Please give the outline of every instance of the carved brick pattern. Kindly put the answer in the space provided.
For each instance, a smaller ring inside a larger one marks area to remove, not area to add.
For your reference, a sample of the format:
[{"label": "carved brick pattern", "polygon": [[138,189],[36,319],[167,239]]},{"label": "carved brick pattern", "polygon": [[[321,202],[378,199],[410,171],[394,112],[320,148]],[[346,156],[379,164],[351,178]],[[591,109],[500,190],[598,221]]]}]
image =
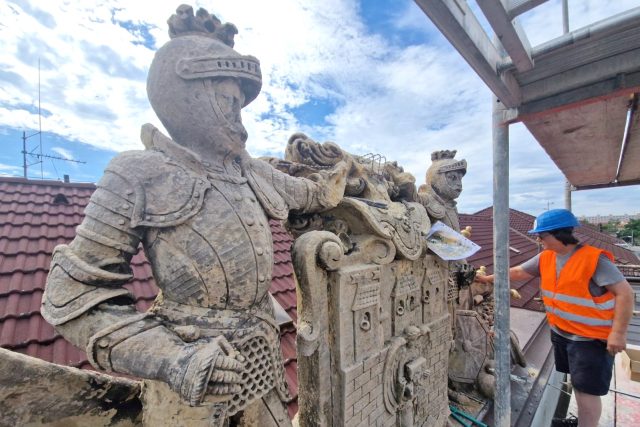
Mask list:
[{"label": "carved brick pattern", "polygon": [[444,425],[444,416],[447,412],[445,407],[448,403],[447,388],[441,385],[447,384],[448,353],[451,337],[451,332],[449,326],[449,319],[447,315],[429,324],[431,331],[430,338],[426,346],[424,354],[431,356],[427,359],[429,375],[424,385],[424,392],[428,393],[427,404],[420,407],[421,411],[416,414],[416,420],[424,420],[423,426],[429,426]]},{"label": "carved brick pattern", "polygon": [[[382,375],[387,348],[382,351],[368,358],[344,371],[344,412],[343,417],[346,426],[381,426],[388,427],[397,425],[397,415],[388,413],[383,403]],[[437,426],[444,425],[446,417],[447,389],[443,385],[447,384],[447,366],[448,348],[451,337],[448,316],[444,316],[429,324],[431,331],[429,338],[424,338],[423,343],[425,350],[423,354],[427,357],[427,367],[429,374],[417,399],[423,399],[424,405],[419,405],[422,409],[415,417],[416,422],[424,426]]]},{"label": "carved brick pattern", "polygon": [[377,419],[385,413],[382,390],[382,375],[386,353],[386,348],[381,352],[372,356],[349,368],[349,370],[344,372],[344,393],[345,399],[343,419],[345,420],[345,425],[351,426],[366,425],[376,425]]},{"label": "carved brick pattern", "polygon": [[377,267],[370,270],[366,270],[355,273],[350,276],[350,283],[358,286],[351,310],[356,311],[367,307],[380,305],[380,271]]}]

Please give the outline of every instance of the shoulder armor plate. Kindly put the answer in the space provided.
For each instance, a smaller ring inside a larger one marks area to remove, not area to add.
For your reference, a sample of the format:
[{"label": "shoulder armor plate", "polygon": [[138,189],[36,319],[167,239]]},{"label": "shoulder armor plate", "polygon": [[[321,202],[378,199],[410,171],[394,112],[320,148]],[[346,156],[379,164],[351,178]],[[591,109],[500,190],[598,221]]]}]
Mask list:
[{"label": "shoulder armor plate", "polygon": [[430,217],[437,219],[442,219],[446,214],[446,207],[428,192],[419,192],[419,200],[421,204],[425,207]]},{"label": "shoulder armor plate", "polygon": [[105,176],[98,185],[118,194],[124,189],[110,188],[116,180],[107,176],[112,174],[130,183],[130,189],[122,196],[133,202],[133,208],[130,214],[132,229],[139,226],[162,227],[168,227],[178,225],[195,215],[202,207],[205,193],[211,186],[206,178],[188,170],[159,151],[155,150],[125,152],[114,159],[107,167],[105,171]]},{"label": "shoulder armor plate", "polygon": [[279,193],[274,189],[272,181],[274,168],[269,164],[260,160],[251,160],[245,168],[244,172],[249,184],[250,185],[268,216],[274,219],[286,219],[288,216],[289,209],[285,201]]},{"label": "shoulder armor plate", "polygon": [[117,297],[128,297],[133,304],[134,299],[127,289],[119,286],[108,286],[109,283],[121,284],[132,276],[126,274],[122,274],[105,271],[86,263],[75,256],[68,246],[60,245],[54,251],[51,268],[42,300],[41,314],[47,322],[55,326],[65,323],[80,316],[101,303]]}]

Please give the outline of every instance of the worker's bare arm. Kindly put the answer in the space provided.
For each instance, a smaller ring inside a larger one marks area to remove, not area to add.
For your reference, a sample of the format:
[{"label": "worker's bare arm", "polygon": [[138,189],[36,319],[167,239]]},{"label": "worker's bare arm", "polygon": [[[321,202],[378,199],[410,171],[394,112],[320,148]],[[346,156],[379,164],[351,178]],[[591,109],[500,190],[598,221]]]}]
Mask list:
[{"label": "worker's bare arm", "polygon": [[[534,276],[528,273],[520,266],[516,266],[509,269],[509,279],[513,281],[523,281],[532,279]],[[494,283],[494,275],[488,275],[486,276],[476,276],[476,280],[482,283]]]}]

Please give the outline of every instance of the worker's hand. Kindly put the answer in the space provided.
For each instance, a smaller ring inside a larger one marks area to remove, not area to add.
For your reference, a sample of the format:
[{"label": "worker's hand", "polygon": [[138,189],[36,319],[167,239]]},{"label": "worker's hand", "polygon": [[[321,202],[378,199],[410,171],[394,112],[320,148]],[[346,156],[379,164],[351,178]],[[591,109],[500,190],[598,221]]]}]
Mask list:
[{"label": "worker's hand", "polygon": [[484,276],[480,275],[476,275],[475,277],[475,281],[485,284],[490,284],[494,283],[494,275],[488,275]]},{"label": "worker's hand", "polygon": [[622,351],[626,348],[626,334],[614,331],[609,334],[607,341],[607,351],[613,356]]}]

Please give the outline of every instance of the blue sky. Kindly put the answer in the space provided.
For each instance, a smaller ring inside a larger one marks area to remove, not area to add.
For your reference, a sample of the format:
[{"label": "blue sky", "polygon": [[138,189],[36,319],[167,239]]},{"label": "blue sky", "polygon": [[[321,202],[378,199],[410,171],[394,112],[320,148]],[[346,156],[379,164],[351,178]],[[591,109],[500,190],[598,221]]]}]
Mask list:
[{"label": "blue sky", "polygon": [[[255,156],[282,156],[289,135],[300,130],[319,142],[332,140],[353,154],[377,153],[398,163],[416,176],[418,185],[422,183],[433,150],[458,149],[458,157],[467,159],[469,165],[458,209],[469,214],[492,204],[491,122],[491,93],[411,0],[281,0],[270,2],[259,0],[230,0],[192,3],[194,8],[203,7],[239,28],[235,49],[260,58],[264,81],[261,95],[243,111],[243,120],[249,132],[248,150]],[[81,2],[10,0],[0,4],[0,175],[22,176],[22,131],[32,134],[38,130],[38,58],[40,62],[42,134],[28,139],[28,151],[36,148],[41,136],[43,153],[83,161],[87,164],[46,160],[41,168],[46,179],[58,179],[68,173],[73,181],[96,182],[110,158],[120,151],[143,148],[139,140],[139,127],[147,122],[160,126],[146,99],[145,79],[154,51],[168,40],[166,21],[180,2],[161,0],[152,3],[121,0],[86,0]],[[510,206],[535,215],[548,207],[564,206],[564,178],[539,145],[522,125],[511,126]],[[640,199],[637,186],[573,193],[574,211],[579,215],[640,213]],[[533,46],[562,34],[560,0],[552,0],[520,17]],[[639,5],[640,0],[570,0],[570,27],[575,29]],[[29,177],[41,178],[40,164],[30,167]]]}]

